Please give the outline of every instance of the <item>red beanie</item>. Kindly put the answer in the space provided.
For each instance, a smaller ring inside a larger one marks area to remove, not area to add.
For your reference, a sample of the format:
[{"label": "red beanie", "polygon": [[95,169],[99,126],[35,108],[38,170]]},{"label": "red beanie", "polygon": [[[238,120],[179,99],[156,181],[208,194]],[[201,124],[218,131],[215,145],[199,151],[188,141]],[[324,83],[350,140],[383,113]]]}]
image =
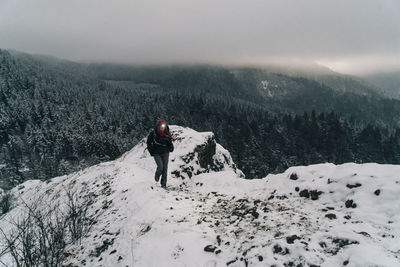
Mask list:
[{"label": "red beanie", "polygon": [[157,123],[157,125],[166,124],[166,121],[164,120],[158,120]]}]

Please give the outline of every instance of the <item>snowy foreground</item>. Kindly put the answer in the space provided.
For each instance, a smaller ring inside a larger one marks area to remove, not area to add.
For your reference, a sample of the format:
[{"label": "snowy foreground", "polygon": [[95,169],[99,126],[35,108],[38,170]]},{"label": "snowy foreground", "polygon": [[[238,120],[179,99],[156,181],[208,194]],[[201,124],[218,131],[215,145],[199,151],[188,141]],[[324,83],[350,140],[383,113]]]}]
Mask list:
[{"label": "snowy foreground", "polygon": [[[23,200],[28,203],[39,196],[45,197],[47,205],[65,200],[65,188],[77,191],[82,198],[90,196],[95,200],[89,211],[96,218],[96,222],[80,244],[67,247],[65,255],[65,265],[76,266],[232,266],[400,266],[400,166],[372,164],[322,164],[290,168],[281,174],[268,176],[263,179],[246,180],[234,164],[228,151],[216,144],[212,133],[198,133],[191,129],[171,125],[171,131],[178,139],[175,143],[175,150],[170,156],[169,174],[166,191],[156,184],[153,177],[155,164],[145,148],[145,139],[117,160],[99,164],[70,175],[54,178],[48,183],[35,180],[26,182],[12,190],[16,199],[12,209],[0,220],[0,227],[7,230],[11,227],[5,222],[17,217],[21,211],[17,206]],[[0,258],[4,263],[9,260],[7,255]]]}]

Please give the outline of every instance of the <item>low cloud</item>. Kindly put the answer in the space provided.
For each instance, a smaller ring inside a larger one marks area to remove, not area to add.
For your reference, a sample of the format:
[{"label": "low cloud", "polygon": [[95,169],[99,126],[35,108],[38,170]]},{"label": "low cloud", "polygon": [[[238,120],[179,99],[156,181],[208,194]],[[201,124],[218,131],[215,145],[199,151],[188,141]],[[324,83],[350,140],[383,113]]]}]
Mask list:
[{"label": "low cloud", "polygon": [[340,71],[353,73],[369,71],[382,68],[400,68],[400,63],[392,58],[400,58],[400,2],[396,0],[377,1],[373,0],[355,0],[351,1],[339,0],[300,0],[296,1],[284,0],[269,1],[259,0],[246,1],[240,0],[136,0],[132,1],[122,0],[107,1],[103,0],[71,0],[67,1],[39,0],[31,1],[3,0],[0,4],[0,47],[52,55],[79,61],[90,61],[155,64],[162,63],[260,63],[279,60],[286,61],[294,60],[315,61]]}]

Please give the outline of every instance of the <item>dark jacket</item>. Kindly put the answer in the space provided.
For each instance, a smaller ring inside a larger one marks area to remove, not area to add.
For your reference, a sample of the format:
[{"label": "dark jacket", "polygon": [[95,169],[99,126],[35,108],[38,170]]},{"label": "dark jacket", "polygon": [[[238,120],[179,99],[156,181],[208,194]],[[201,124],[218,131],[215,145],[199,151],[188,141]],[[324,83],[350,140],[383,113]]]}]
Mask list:
[{"label": "dark jacket", "polygon": [[[155,155],[156,154],[163,154],[167,152],[173,152],[174,148],[171,138],[170,138],[166,136],[162,136],[157,133],[157,127],[149,133],[147,140],[147,148],[151,156]],[[166,130],[168,134],[170,134],[168,124],[165,130]]]}]

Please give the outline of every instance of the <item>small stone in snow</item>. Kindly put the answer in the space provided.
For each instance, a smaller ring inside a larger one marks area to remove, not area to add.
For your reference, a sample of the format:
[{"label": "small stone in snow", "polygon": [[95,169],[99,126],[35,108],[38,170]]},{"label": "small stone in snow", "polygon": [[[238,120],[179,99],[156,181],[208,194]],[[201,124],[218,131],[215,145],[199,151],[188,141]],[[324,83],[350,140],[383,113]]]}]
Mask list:
[{"label": "small stone in snow", "polygon": [[303,189],[305,190],[300,191],[299,196],[302,197],[309,198],[309,191],[307,189]]},{"label": "small stone in snow", "polygon": [[356,208],[357,206],[356,202],[355,204],[354,201],[350,199],[351,200],[346,200],[345,204],[346,208]]},{"label": "small stone in snow", "polygon": [[292,173],[290,176],[290,179],[293,180],[297,180],[298,178],[297,174],[296,173]]},{"label": "small stone in snow", "polygon": [[378,196],[379,196],[381,191],[379,190],[381,189],[378,189],[374,191],[374,194]]},{"label": "small stone in snow", "polygon": [[360,183],[357,183],[353,184],[347,184],[346,186],[350,189],[358,187],[362,186],[361,185]]},{"label": "small stone in snow", "polygon": [[216,249],[217,248],[213,245],[208,245],[204,247],[204,251],[209,252],[214,252]]},{"label": "small stone in snow", "polygon": [[293,244],[296,239],[300,239],[297,235],[294,235],[286,237],[286,240],[288,244]]},{"label": "small stone in snow", "polygon": [[321,195],[323,192],[322,191],[312,190],[309,192],[312,200],[318,200],[320,194]]},{"label": "small stone in snow", "polygon": [[332,219],[336,219],[337,218],[335,214],[331,213],[329,213],[324,216],[326,217],[332,220]]},{"label": "small stone in snow", "polygon": [[259,254],[258,259],[260,262],[263,261],[263,257],[260,255]]},{"label": "small stone in snow", "polygon": [[220,235],[216,235],[218,236],[216,237],[218,245],[220,245],[222,240],[221,239]]}]

